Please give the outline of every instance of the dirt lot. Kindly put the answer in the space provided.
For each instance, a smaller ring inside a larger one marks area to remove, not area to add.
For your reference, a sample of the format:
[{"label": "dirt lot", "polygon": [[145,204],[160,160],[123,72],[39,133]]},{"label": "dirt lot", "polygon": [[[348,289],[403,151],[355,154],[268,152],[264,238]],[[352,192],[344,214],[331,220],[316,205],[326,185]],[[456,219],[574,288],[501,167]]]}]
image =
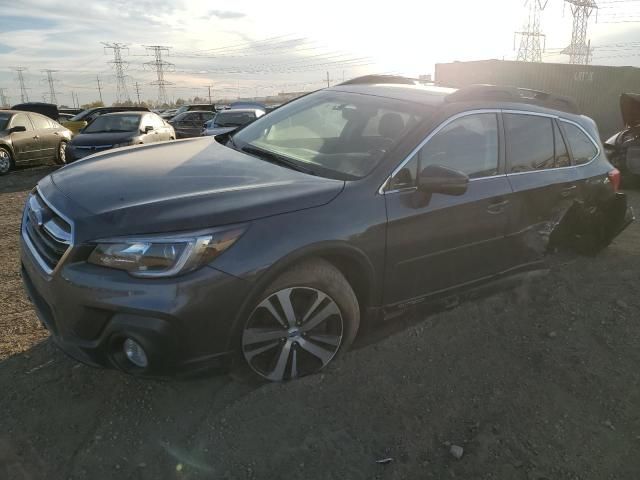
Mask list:
[{"label": "dirt lot", "polygon": [[[223,376],[195,380],[167,382],[140,380],[114,372],[91,369],[69,360],[48,342],[21,290],[17,259],[19,215],[26,193],[48,169],[29,169],[0,179],[0,277],[0,479],[198,479],[251,478],[368,479],[636,479],[640,478],[640,296],[640,223],[634,224],[598,258],[561,257],[548,275],[531,280],[524,286],[430,316],[419,313],[407,328],[382,340],[359,347],[324,374],[281,385],[253,385]],[[451,444],[465,448],[461,460],[450,455]],[[640,193],[630,192],[636,211],[640,211]],[[375,461],[392,457],[387,465]]]}]

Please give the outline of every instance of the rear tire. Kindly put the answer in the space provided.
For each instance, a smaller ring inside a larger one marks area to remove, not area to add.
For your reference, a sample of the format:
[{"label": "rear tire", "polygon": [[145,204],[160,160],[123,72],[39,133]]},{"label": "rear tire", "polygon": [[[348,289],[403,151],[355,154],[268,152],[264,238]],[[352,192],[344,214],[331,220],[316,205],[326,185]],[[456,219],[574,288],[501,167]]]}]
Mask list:
[{"label": "rear tire", "polygon": [[56,159],[56,164],[61,165],[66,165],[67,163],[66,150],[67,146],[67,142],[63,141],[61,141],[59,145],[57,154]]},{"label": "rear tire", "polygon": [[295,266],[278,277],[262,292],[243,326],[240,338],[240,349],[244,365],[262,380],[273,381],[285,381],[316,373],[335,361],[338,356],[350,347],[358,331],[360,320],[360,311],[357,298],[351,286],[338,269],[324,260],[314,259]]},{"label": "rear tire", "polygon": [[5,175],[11,171],[14,167],[14,161],[11,154],[7,149],[0,147],[0,175]]}]

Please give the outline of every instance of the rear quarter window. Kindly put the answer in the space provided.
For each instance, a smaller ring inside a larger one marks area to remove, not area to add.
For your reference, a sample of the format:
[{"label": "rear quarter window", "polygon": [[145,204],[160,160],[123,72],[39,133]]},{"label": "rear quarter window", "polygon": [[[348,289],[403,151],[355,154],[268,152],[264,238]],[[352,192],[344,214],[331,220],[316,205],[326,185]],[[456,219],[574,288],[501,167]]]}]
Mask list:
[{"label": "rear quarter window", "polygon": [[577,126],[562,120],[562,127],[564,131],[576,165],[586,164],[592,160],[598,154],[598,149],[592,140]]}]

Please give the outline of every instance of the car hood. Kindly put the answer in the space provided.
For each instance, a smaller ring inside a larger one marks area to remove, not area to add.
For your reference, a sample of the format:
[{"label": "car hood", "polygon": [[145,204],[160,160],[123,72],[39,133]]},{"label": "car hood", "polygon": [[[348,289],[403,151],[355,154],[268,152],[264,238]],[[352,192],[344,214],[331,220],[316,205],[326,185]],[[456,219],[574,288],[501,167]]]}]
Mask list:
[{"label": "car hood", "polygon": [[200,138],[120,149],[104,152],[65,167],[52,174],[39,184],[42,194],[74,220],[78,240],[87,240],[116,235],[164,232],[203,228],[244,222],[268,216],[320,206],[333,200],[344,188],[344,182],[305,174],[237,151],[219,144],[211,137]]},{"label": "car hood", "polygon": [[73,146],[84,146],[107,145],[111,145],[119,143],[124,143],[131,140],[131,139],[140,134],[137,132],[115,132],[111,133],[83,133],[77,134],[71,142]]},{"label": "car hood", "polygon": [[622,93],[620,99],[620,105],[622,117],[624,122],[627,127],[635,126],[640,124],[640,94]]}]

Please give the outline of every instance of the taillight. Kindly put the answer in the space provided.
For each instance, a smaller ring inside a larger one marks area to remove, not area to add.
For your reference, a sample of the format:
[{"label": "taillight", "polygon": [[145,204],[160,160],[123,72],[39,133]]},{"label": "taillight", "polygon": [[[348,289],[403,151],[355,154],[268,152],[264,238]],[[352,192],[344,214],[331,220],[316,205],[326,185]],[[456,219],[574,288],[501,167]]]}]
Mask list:
[{"label": "taillight", "polygon": [[615,193],[616,192],[620,189],[619,188],[621,180],[621,174],[619,170],[615,168],[614,169],[608,172],[608,178],[612,185]]}]

